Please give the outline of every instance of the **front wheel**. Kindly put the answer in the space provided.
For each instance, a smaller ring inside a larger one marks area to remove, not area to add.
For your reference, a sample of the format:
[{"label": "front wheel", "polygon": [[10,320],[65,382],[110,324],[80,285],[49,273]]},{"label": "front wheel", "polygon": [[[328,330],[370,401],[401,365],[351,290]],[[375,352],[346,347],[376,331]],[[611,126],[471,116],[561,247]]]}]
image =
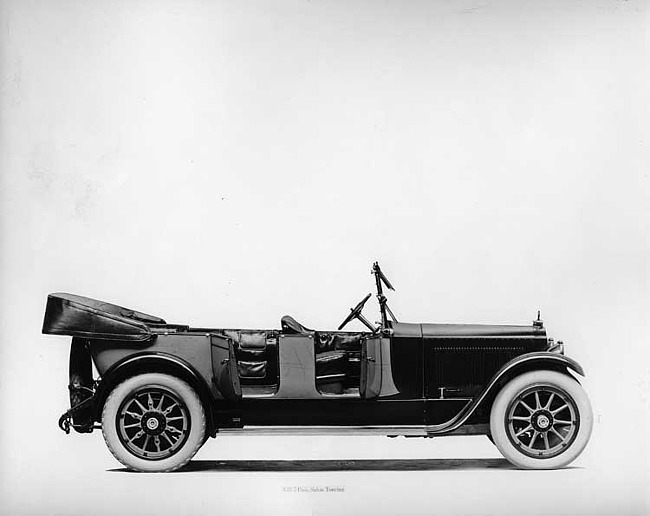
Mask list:
[{"label": "front wheel", "polygon": [[516,466],[527,469],[551,469],[560,468],[570,463],[582,452],[588,441],[591,433],[593,420],[591,407],[585,392],[576,380],[564,374],[552,371],[541,370],[523,374],[507,383],[497,396],[492,407],[490,421],[490,431],[495,444],[504,457]]},{"label": "front wheel", "polygon": [[119,384],[110,394],[104,406],[102,414],[102,431],[107,445],[112,454],[129,469],[137,471],[154,472],[166,472],[178,469],[187,463],[196,453],[205,441],[206,431],[205,411],[197,394],[187,383],[173,376],[160,373],[149,373],[132,377]]}]

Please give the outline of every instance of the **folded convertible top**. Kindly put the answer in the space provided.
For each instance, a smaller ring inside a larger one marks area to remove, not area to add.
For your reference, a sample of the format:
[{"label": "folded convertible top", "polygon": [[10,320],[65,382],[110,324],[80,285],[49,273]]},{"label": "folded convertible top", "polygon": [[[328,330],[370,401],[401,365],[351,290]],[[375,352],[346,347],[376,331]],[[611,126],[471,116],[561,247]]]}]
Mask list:
[{"label": "folded convertible top", "polygon": [[144,341],[152,338],[151,325],[162,325],[167,324],[163,319],[112,304],[81,296],[65,293],[53,293],[48,296],[46,309],[42,332],[46,334],[64,335],[113,340]]}]

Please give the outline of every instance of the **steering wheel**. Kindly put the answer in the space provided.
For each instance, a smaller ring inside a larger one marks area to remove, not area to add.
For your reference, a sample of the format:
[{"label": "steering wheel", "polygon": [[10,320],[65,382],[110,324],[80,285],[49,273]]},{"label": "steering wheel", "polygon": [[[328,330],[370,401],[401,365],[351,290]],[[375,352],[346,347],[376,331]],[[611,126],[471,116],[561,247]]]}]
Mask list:
[{"label": "steering wheel", "polygon": [[371,296],[371,293],[367,294],[355,307],[351,309],[350,313],[340,325],[337,330],[340,330],[350,322],[354,319],[358,317],[361,313],[365,304]]}]

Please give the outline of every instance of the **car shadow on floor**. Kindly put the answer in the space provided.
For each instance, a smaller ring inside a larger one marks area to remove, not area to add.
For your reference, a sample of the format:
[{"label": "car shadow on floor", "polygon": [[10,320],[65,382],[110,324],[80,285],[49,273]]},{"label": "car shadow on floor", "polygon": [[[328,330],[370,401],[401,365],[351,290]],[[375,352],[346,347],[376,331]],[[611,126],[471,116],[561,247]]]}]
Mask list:
[{"label": "car shadow on floor", "polygon": [[[516,470],[517,468],[504,459],[387,459],[335,460],[229,460],[221,461],[199,460],[192,461],[175,473],[238,471],[243,472],[312,472],[335,471],[438,471],[461,470]],[[115,472],[129,472],[126,468],[108,470]]]}]

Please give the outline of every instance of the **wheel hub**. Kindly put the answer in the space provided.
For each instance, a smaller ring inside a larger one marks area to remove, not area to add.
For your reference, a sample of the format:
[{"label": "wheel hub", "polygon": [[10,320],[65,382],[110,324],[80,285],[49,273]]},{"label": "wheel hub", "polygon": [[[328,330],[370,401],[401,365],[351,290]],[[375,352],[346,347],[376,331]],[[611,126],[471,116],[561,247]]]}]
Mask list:
[{"label": "wheel hub", "polygon": [[548,411],[544,410],[540,410],[533,414],[531,421],[533,428],[539,432],[546,432],[552,427],[553,423],[553,415]]},{"label": "wheel hub", "polygon": [[144,414],[141,421],[142,421],[141,425],[144,432],[148,435],[156,436],[161,434],[165,430],[166,426],[166,419],[164,415],[160,412],[154,411],[149,411]]}]

